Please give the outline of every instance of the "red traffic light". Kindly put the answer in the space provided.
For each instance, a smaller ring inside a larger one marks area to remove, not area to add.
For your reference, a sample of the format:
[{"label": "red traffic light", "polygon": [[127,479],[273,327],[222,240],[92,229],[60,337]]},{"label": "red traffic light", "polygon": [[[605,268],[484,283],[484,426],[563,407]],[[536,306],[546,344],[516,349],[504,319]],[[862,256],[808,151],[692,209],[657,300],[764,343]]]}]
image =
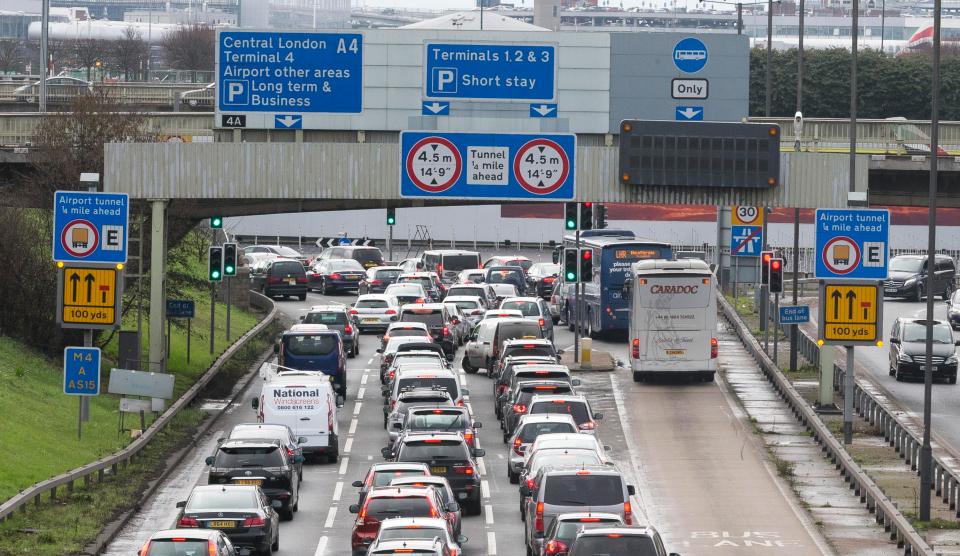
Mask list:
[{"label": "red traffic light", "polygon": [[775,259],[770,262],[771,266],[772,271],[779,271],[781,268],[781,262],[779,259]]},{"label": "red traffic light", "polygon": [[585,251],[582,251],[582,258],[585,260],[590,260],[592,257],[592,251],[587,250],[583,250]]},{"label": "red traffic light", "polygon": [[587,207],[591,207],[592,206],[592,202],[584,202],[583,205]]},{"label": "red traffic light", "polygon": [[768,252],[764,252],[763,255],[763,263],[766,264],[770,263],[770,262],[772,258],[772,253]]}]

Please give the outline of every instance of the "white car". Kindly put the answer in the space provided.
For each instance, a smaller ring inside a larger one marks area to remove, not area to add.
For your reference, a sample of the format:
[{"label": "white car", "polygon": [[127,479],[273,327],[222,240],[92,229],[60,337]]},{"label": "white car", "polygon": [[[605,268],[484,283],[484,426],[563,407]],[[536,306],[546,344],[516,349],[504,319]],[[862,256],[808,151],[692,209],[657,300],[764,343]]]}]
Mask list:
[{"label": "white car", "polygon": [[494,309],[486,312],[483,316],[482,320],[486,320],[502,318],[523,318],[523,315],[521,311],[513,309]]},{"label": "white car", "polygon": [[[486,311],[484,303],[479,297],[473,296],[448,296],[444,298],[443,303],[449,305],[456,305],[466,318],[471,329],[482,320]],[[465,335],[469,335],[469,330]]]},{"label": "white car", "polygon": [[399,318],[399,303],[394,296],[382,294],[365,294],[359,296],[348,312],[356,325],[361,332],[373,329],[386,329]]},{"label": "white car", "polygon": [[460,272],[455,281],[456,284],[474,284],[483,283],[485,280],[485,270],[481,269],[468,269]]},{"label": "white car", "polygon": [[420,284],[410,283],[399,284],[395,283],[390,285],[385,289],[384,294],[395,297],[401,307],[406,304],[411,303],[425,303],[429,299],[425,290]]},{"label": "white car", "polygon": [[487,284],[494,290],[498,304],[507,298],[517,297],[518,293],[516,288],[513,284],[501,283]]},{"label": "white car", "polygon": [[457,344],[463,345],[472,328],[472,323],[468,320],[467,316],[460,308],[457,304],[444,302],[443,304],[447,307],[448,313],[450,314],[452,327],[456,332]]},{"label": "white car", "polygon": [[587,449],[594,450],[604,462],[609,461],[606,451],[607,447],[601,444],[598,438],[594,435],[577,433],[560,433],[538,436],[534,441],[524,452],[522,467],[527,465],[530,459],[537,451],[547,449],[560,449],[564,448],[577,449]]}]

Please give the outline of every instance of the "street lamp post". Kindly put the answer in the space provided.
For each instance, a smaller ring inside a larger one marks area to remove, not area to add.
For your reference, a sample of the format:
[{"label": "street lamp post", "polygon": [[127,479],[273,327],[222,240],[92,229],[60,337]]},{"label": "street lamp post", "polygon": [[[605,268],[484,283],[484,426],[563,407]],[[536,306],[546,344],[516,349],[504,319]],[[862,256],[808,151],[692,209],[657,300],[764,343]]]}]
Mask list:
[{"label": "street lamp post", "polygon": [[765,82],[765,117],[769,118],[771,115],[772,91],[772,36],[773,16],[772,12],[773,0],[768,0],[767,5],[767,34],[766,57]]}]

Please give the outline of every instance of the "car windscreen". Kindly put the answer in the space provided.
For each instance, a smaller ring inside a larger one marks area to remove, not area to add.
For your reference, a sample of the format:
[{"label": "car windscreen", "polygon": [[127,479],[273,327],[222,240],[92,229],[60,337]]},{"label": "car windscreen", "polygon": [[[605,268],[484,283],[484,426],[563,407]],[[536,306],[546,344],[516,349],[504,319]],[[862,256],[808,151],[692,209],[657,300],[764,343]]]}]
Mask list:
[{"label": "car windscreen", "polygon": [[456,441],[447,441],[439,440],[436,442],[428,442],[418,441],[406,443],[402,445],[398,454],[398,459],[406,461],[422,461],[453,460],[464,461],[469,459],[469,455],[466,447],[462,442]]},{"label": "car windscreen", "polygon": [[444,272],[457,271],[479,267],[479,255],[445,255],[442,259],[442,263]]},{"label": "car windscreen", "polygon": [[408,418],[407,425],[410,428],[420,430],[457,431],[465,428],[465,418],[461,412],[446,413],[441,410],[424,412],[420,411],[414,413]]},{"label": "car windscreen", "polygon": [[272,249],[280,256],[283,257],[292,258],[296,258],[298,259],[302,257],[302,254],[291,248],[283,246],[277,246]]},{"label": "car windscreen", "polygon": [[518,395],[515,403],[525,406],[529,404],[534,395],[559,395],[570,394],[572,389],[569,385],[544,385],[542,386],[537,386],[535,390],[521,390]]},{"label": "car windscreen", "polygon": [[281,453],[276,446],[267,446],[265,447],[220,448],[217,453],[214,463],[214,467],[223,468],[266,467],[281,467],[283,464]]},{"label": "car windscreen", "polygon": [[434,388],[448,392],[453,400],[458,397],[458,390],[457,383],[455,378],[432,375],[433,376],[403,377],[399,379],[398,386],[398,392],[406,391],[415,388]]},{"label": "car windscreen", "polygon": [[168,539],[155,539],[150,541],[146,552],[141,556],[206,556],[208,553],[208,541],[204,539],[189,539],[179,537]]},{"label": "car windscreen", "polygon": [[895,257],[889,261],[889,270],[892,271],[906,272],[919,273],[923,266],[923,262],[921,259],[911,258],[903,258]]},{"label": "car windscreen", "polygon": [[423,476],[425,474],[423,470],[411,469],[413,470],[401,470],[377,471],[374,475],[373,486],[388,486],[392,480],[401,477]]},{"label": "car windscreen", "polygon": [[[926,325],[921,323],[906,323],[904,327],[903,338],[902,342],[924,342],[926,338]],[[950,344],[954,343],[950,326],[946,324],[935,324],[933,327],[933,343],[946,344]]]},{"label": "car windscreen", "polygon": [[555,351],[552,347],[543,345],[535,345],[531,347],[511,346],[510,349],[504,349],[504,356],[514,355],[527,356],[555,356]]},{"label": "car windscreen", "polygon": [[366,249],[354,249],[351,258],[360,263],[369,263],[384,264],[383,255],[379,249],[371,248]]},{"label": "car windscreen", "polygon": [[303,266],[299,262],[291,261],[283,261],[281,262],[276,262],[271,266],[270,273],[274,275],[285,275],[289,274],[298,275],[304,275],[305,273]]},{"label": "car windscreen", "polygon": [[385,269],[375,271],[374,278],[378,280],[386,280],[395,281],[400,274],[402,274],[402,270],[396,269]]},{"label": "car windscreen", "polygon": [[327,266],[327,270],[332,272],[336,271],[343,272],[348,271],[363,272],[364,270],[363,266],[355,260],[351,259],[345,259],[339,260],[329,260]]},{"label": "car windscreen", "polygon": [[521,430],[519,437],[522,443],[531,443],[537,439],[540,435],[548,434],[567,433],[576,433],[580,432],[571,423],[565,422],[546,422],[544,423],[530,423],[525,425]]},{"label": "car windscreen", "polygon": [[550,400],[536,403],[531,410],[531,414],[567,414],[572,416],[574,420],[577,424],[588,422],[591,418],[584,403],[579,401],[557,400]]},{"label": "car windscreen", "polygon": [[445,538],[445,531],[441,529],[417,525],[412,527],[400,527],[382,528],[378,538],[382,540],[407,539],[433,539],[434,537]]},{"label": "car windscreen", "polygon": [[457,286],[449,289],[448,295],[467,296],[472,296],[479,297],[482,299],[486,298],[486,291],[481,287],[461,287]]},{"label": "car windscreen", "polygon": [[575,520],[573,521],[565,521],[558,526],[555,538],[569,544],[581,530],[593,529],[595,528],[617,526],[623,524],[618,520],[599,518],[589,518],[597,521],[580,522]]},{"label": "car windscreen", "polygon": [[348,319],[346,313],[339,311],[333,311],[323,312],[318,311],[314,312],[310,312],[307,314],[302,322],[306,324],[343,325],[348,324]]},{"label": "car windscreen", "polygon": [[366,516],[376,519],[382,520],[394,517],[432,517],[431,512],[431,506],[427,498],[420,496],[415,497],[379,497],[370,499],[366,507]]},{"label": "car windscreen", "polygon": [[576,474],[567,474],[550,476],[546,482],[543,498],[544,504],[571,506],[610,506],[624,503],[624,494],[622,480],[618,475],[604,474],[585,474],[590,471],[581,471]]},{"label": "car windscreen", "polygon": [[416,309],[412,310],[403,311],[400,321],[405,322],[417,322],[425,324],[429,327],[441,327],[444,325],[443,312],[438,309]]},{"label": "car windscreen", "polygon": [[388,308],[389,306],[386,300],[378,299],[366,299],[364,300],[359,300],[355,303],[355,307],[359,309]]},{"label": "car windscreen", "polygon": [[284,337],[285,348],[288,353],[296,356],[327,355],[333,353],[336,348],[337,342],[336,337],[332,334],[321,334],[317,335],[290,335]]},{"label": "car windscreen", "polygon": [[502,303],[500,308],[507,310],[519,310],[523,316],[540,316],[540,308],[537,302],[521,300],[509,300]]},{"label": "car windscreen", "polygon": [[256,491],[252,488],[248,489],[226,488],[195,490],[190,496],[185,507],[185,511],[191,511],[209,509],[240,510],[257,508]]},{"label": "car windscreen", "polygon": [[488,272],[486,281],[491,284],[502,283],[508,283],[512,284],[523,283],[522,271],[518,270],[514,271],[508,270],[493,270]]},{"label": "car windscreen", "polygon": [[499,328],[498,333],[498,337],[501,342],[510,339],[524,338],[526,337],[541,338],[541,329],[538,323],[533,321],[517,322],[502,323]]},{"label": "car windscreen", "polygon": [[644,536],[629,535],[625,536],[603,535],[581,537],[575,541],[568,556],[658,556],[656,546],[651,538]]}]

